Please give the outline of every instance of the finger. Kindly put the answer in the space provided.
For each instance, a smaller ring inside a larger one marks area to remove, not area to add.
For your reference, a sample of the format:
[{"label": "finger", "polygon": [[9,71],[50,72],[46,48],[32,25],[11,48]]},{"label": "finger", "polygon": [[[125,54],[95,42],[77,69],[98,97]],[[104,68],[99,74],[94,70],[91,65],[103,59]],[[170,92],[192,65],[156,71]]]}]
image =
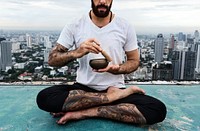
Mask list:
[{"label": "finger", "polygon": [[91,38],[90,40],[89,38],[89,42],[95,43],[96,45],[100,46],[100,42],[96,39],[95,38]]},{"label": "finger", "polygon": [[95,69],[92,69],[92,71],[100,73],[107,72],[102,69],[97,69],[99,70]]},{"label": "finger", "polygon": [[99,46],[101,45],[99,45],[94,42],[92,42],[92,47],[93,47],[99,52],[103,51],[101,50],[103,49]]},{"label": "finger", "polygon": [[94,47],[90,45],[91,46],[87,46],[86,48],[89,52],[93,53],[98,54],[100,51]]},{"label": "finger", "polygon": [[97,72],[107,72],[109,70],[106,68],[102,69],[98,69]]},{"label": "finger", "polygon": [[100,42],[94,38],[90,38],[92,39],[89,39],[88,43],[89,41],[92,45],[93,46],[97,49],[99,49],[97,50],[101,52],[102,50],[102,48],[100,46]]}]

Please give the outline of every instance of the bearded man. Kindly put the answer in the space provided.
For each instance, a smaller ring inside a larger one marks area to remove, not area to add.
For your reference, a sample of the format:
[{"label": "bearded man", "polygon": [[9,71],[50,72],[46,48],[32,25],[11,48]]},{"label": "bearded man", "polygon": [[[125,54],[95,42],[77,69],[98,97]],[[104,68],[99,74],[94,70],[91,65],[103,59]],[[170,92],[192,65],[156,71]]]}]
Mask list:
[{"label": "bearded man", "polygon": [[[89,118],[94,117],[105,118],[133,124],[152,124],[160,122],[164,120],[166,116],[166,106],[159,100],[146,94],[144,90],[136,86],[126,87],[124,81],[124,75],[136,71],[139,65],[139,55],[136,34],[133,26],[123,19],[111,12],[111,8],[113,0],[91,0],[92,9],[89,13],[72,23],[65,26],[61,33],[56,45],[49,54],[49,65],[51,66],[60,67],[65,66],[72,61],[78,59],[79,64],[76,81],[73,85],[56,85],[40,91],[37,97],[37,103],[39,108],[50,113],[54,116],[62,117],[56,122],[59,124],[64,124],[69,121]],[[108,66],[102,69],[92,69],[89,64],[90,59],[102,57],[101,53],[104,49],[112,59]]]}]

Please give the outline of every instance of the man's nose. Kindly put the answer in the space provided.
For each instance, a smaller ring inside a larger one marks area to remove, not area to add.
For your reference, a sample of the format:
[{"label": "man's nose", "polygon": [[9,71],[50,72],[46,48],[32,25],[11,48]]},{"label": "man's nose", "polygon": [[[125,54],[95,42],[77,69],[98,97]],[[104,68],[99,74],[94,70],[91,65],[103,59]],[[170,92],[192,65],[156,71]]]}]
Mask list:
[{"label": "man's nose", "polygon": [[100,0],[101,5],[102,4],[105,4],[106,2],[106,0]]}]

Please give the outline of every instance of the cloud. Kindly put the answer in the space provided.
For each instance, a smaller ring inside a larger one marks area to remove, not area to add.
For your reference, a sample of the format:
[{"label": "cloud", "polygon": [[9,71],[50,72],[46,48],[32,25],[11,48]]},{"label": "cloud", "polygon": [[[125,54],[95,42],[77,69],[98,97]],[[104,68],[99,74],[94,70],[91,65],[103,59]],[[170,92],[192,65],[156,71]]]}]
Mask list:
[{"label": "cloud", "polygon": [[90,5],[88,5],[89,8],[86,6],[87,2],[81,1],[82,2],[67,0],[60,0],[56,1],[52,0],[28,0],[30,1],[24,0],[19,1],[17,0],[1,0],[0,3],[2,5],[0,13],[1,20],[0,22],[0,28],[2,27],[1,26],[6,27],[12,27],[16,26],[17,27],[21,27],[23,24],[25,27],[33,27],[33,28],[39,25],[40,25],[38,28],[44,27],[49,28],[59,28],[63,27],[66,22],[70,19],[74,17],[78,14],[82,14],[86,9],[86,7],[89,11]]},{"label": "cloud", "polygon": [[[65,24],[70,22],[74,18],[78,17],[86,13],[90,10],[91,6],[90,0],[56,0],[58,1],[52,0],[1,0],[0,3],[1,7],[0,16],[1,19],[0,24],[0,28],[10,27],[27,28],[32,28],[59,29],[60,31]],[[112,11],[118,15],[126,19],[135,26],[138,30],[146,28],[169,27],[174,27],[178,26],[183,27],[191,27],[200,28],[200,18],[198,17],[200,13],[200,0],[192,0],[188,1],[182,0],[175,1],[175,0],[125,0],[113,0]]]}]

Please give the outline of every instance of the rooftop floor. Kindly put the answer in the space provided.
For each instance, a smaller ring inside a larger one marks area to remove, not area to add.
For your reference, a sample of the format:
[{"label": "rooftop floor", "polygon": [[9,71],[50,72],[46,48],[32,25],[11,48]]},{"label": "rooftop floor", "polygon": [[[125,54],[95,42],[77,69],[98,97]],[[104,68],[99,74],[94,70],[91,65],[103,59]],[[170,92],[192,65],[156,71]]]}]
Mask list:
[{"label": "rooftop floor", "polygon": [[35,100],[36,96],[39,91],[48,86],[0,86],[0,131],[114,131],[138,131],[153,130],[180,131],[200,131],[200,101],[199,97],[200,91],[200,85],[187,85],[183,86],[173,85],[138,85],[142,88],[145,89],[146,93],[157,98],[161,100],[166,104],[168,112],[166,119],[161,123],[149,126],[142,126],[140,127],[128,124],[102,119],[89,119],[77,121],[70,122],[65,125],[61,126],[56,124],[56,118],[52,118],[48,113],[40,110],[37,106]]}]

